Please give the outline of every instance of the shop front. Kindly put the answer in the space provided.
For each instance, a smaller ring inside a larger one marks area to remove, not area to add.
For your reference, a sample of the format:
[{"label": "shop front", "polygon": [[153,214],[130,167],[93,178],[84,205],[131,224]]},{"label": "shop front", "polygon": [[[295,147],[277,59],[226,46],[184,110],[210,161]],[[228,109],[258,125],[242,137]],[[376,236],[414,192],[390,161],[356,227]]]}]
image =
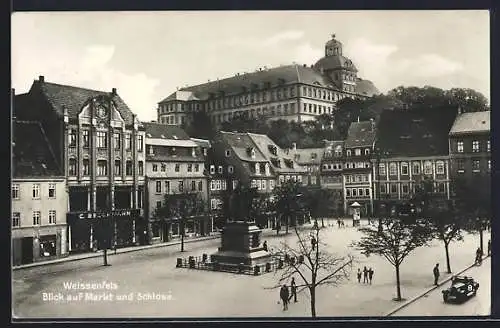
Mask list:
[{"label": "shop front", "polygon": [[212,217],[208,215],[204,216],[188,217],[183,220],[178,218],[158,219],[151,219],[152,243],[157,243],[166,242],[180,238],[182,233],[183,225],[184,223],[184,236],[188,238],[195,237],[206,236],[213,232],[214,226]]},{"label": "shop front", "polygon": [[145,227],[144,220],[139,215],[141,210],[137,209],[126,209],[122,210],[87,212],[72,212],[67,214],[68,226],[68,239],[71,246],[70,251],[74,253],[79,252],[84,252],[95,251],[106,246],[119,248],[135,245],[141,241],[136,237],[143,236],[138,238],[145,240],[144,233]]},{"label": "shop front", "polygon": [[59,225],[57,226],[14,229],[12,232],[12,243],[13,265],[19,265],[48,260],[60,258],[68,255],[66,244],[66,225]]}]

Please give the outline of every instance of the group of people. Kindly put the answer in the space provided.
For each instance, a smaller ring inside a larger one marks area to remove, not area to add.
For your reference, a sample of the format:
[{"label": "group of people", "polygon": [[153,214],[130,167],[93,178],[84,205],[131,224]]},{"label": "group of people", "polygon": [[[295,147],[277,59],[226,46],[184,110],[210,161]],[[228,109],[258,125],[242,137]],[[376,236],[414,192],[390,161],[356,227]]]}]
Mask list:
[{"label": "group of people", "polygon": [[372,284],[373,277],[374,271],[371,267],[369,269],[365,266],[362,272],[361,269],[358,268],[357,275],[357,279],[360,284],[361,282],[361,278],[363,275],[363,283],[367,283]]},{"label": "group of people", "polygon": [[295,304],[297,301],[297,288],[294,277],[292,277],[292,279],[290,283],[290,292],[288,286],[285,284],[281,287],[280,292],[280,298],[282,302],[283,306],[283,311],[289,310],[288,309],[288,305],[293,297]]}]

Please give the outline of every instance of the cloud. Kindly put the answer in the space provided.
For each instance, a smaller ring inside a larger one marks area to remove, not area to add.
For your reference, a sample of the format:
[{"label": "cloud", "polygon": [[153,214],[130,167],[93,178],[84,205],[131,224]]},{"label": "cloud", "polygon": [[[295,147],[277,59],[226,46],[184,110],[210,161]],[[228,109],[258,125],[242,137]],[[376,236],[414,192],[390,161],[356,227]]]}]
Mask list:
[{"label": "cloud", "polygon": [[49,50],[45,54],[38,56],[32,56],[28,53],[18,52],[27,58],[17,58],[13,64],[13,84],[16,89],[16,93],[27,91],[31,85],[32,81],[40,75],[45,75],[45,81],[104,91],[110,91],[115,87],[119,94],[133,112],[142,120],[149,120],[156,119],[156,105],[158,100],[154,90],[160,83],[159,79],[153,78],[143,73],[125,73],[111,66],[115,49],[114,45],[90,45],[82,51],[62,52],[57,49]]},{"label": "cloud", "polygon": [[412,71],[413,74],[418,77],[423,77],[434,78],[452,74],[463,69],[463,65],[436,54],[430,54],[426,53],[413,58],[405,59],[397,62],[394,68],[402,72],[408,72]]},{"label": "cloud", "polygon": [[[294,41],[300,39],[304,36],[304,32],[296,30],[287,30],[271,36],[266,38],[257,38],[253,37],[243,38],[236,38],[230,39],[226,42],[228,45],[240,47],[252,48],[256,49],[270,47],[274,47],[280,45],[284,42]],[[262,50],[267,50],[266,48]]]},{"label": "cloud", "polygon": [[314,63],[324,55],[323,49],[319,48],[315,48],[308,43],[304,43],[299,45],[295,47],[295,49],[292,53],[292,60],[300,64],[305,64],[309,65]]}]

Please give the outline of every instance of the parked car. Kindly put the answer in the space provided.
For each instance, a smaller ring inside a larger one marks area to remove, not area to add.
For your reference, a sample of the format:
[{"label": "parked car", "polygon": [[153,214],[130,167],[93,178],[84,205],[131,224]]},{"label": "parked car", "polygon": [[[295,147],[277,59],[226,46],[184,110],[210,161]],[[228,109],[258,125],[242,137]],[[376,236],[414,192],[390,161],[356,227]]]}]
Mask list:
[{"label": "parked car", "polygon": [[462,276],[454,276],[451,281],[451,287],[447,289],[442,291],[443,296],[443,300],[445,303],[458,302],[464,302],[470,298],[476,295],[477,291],[479,287],[479,283],[475,281],[472,277]]}]

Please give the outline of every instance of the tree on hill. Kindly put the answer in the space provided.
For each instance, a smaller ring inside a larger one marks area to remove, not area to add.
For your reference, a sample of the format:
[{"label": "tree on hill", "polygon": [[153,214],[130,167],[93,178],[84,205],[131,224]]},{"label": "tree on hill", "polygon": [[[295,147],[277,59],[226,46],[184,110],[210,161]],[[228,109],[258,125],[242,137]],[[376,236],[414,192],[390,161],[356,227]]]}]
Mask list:
[{"label": "tree on hill", "polygon": [[193,113],[192,120],[188,123],[184,124],[183,128],[190,137],[195,138],[205,139],[212,140],[216,133],[216,131],[208,114],[203,111]]}]

